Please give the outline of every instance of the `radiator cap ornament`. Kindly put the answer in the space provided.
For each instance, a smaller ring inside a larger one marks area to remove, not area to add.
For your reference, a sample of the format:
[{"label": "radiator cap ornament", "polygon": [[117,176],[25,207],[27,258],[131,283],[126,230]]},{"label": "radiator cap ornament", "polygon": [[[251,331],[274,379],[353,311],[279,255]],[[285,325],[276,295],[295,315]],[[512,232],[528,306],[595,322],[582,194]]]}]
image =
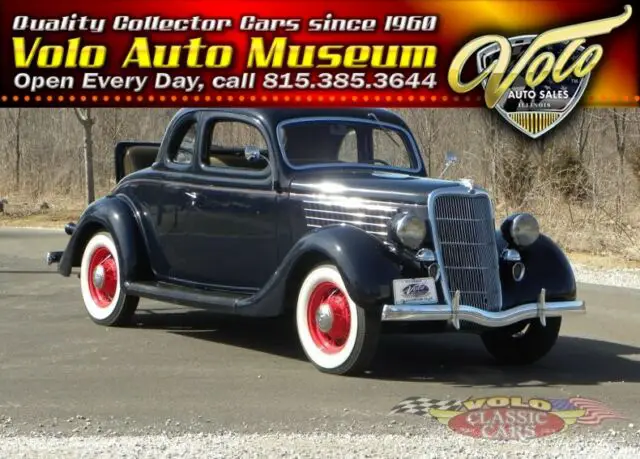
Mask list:
[{"label": "radiator cap ornament", "polygon": [[464,178],[459,180],[460,183],[468,189],[469,193],[474,193],[475,191],[475,185],[473,179],[468,178]]}]

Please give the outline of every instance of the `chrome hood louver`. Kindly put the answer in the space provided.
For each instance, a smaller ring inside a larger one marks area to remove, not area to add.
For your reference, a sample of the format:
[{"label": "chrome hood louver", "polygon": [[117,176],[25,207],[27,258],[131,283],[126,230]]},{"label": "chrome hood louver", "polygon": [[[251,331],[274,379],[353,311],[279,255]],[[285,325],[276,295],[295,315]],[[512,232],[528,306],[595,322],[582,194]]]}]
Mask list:
[{"label": "chrome hood louver", "polygon": [[398,212],[399,205],[391,203],[382,203],[354,198],[318,196],[320,197],[303,200],[305,217],[308,227],[314,228],[343,223],[359,227],[371,234],[382,237],[386,237],[389,220]]}]

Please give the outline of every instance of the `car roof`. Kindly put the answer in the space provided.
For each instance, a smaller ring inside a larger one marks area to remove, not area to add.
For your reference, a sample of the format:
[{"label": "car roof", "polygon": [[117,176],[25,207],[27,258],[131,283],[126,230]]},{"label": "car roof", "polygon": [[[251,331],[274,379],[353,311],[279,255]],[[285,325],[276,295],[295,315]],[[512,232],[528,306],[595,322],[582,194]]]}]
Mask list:
[{"label": "car roof", "polygon": [[198,111],[234,113],[261,119],[266,124],[272,127],[288,119],[315,117],[348,117],[372,120],[370,114],[374,114],[377,119],[383,122],[399,125],[405,128],[407,127],[402,118],[390,110],[382,108],[346,108],[342,107],[328,108],[264,108],[260,107],[256,108],[194,108],[184,108],[179,111],[176,116],[180,115],[186,112]]}]

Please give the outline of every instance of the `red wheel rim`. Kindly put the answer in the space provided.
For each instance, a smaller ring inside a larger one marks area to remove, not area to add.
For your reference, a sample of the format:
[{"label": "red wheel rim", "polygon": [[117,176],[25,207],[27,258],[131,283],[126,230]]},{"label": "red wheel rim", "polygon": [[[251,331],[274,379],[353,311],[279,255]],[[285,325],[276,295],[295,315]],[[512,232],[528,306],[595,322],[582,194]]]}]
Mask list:
[{"label": "red wheel rim", "polygon": [[116,293],[118,281],[118,271],[116,261],[110,251],[107,247],[102,246],[95,249],[90,259],[87,276],[87,280],[90,294],[94,302],[98,307],[103,308],[107,307],[111,304]]},{"label": "red wheel rim", "polygon": [[[317,285],[312,292],[308,304],[308,313],[307,317],[310,334],[313,341],[317,347],[327,353],[333,354],[338,352],[343,349],[349,336],[351,321],[351,317],[348,300],[346,296],[339,287],[332,282],[324,282]],[[324,317],[325,322],[321,324],[318,318],[319,310]],[[327,312],[330,313],[331,318],[330,322],[327,321]]]}]

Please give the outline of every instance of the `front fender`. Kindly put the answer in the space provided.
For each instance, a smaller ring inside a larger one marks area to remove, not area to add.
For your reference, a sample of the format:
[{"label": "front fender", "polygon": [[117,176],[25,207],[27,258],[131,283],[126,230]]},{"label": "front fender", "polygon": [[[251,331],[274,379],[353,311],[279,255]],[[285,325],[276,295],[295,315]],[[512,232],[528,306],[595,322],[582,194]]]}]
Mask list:
[{"label": "front fender", "polygon": [[[566,301],[575,300],[577,295],[575,277],[571,266],[565,254],[556,243],[547,236],[541,234],[535,243],[525,248],[518,248],[527,273],[521,282],[514,281],[509,270],[503,268],[501,277],[502,281],[503,304],[505,308],[524,303],[536,302],[541,289],[546,288],[546,301]],[[500,251],[508,246],[499,230],[497,234],[498,247]]]},{"label": "front fender", "polygon": [[64,276],[69,276],[73,267],[80,266],[84,249],[90,238],[99,231],[108,231],[114,239],[120,259],[120,270],[124,281],[140,280],[150,273],[149,264],[144,241],[141,235],[133,210],[125,200],[116,195],[112,195],[98,199],[89,205],[82,214],[64,252],[59,265],[59,272]]},{"label": "front fender", "polygon": [[297,289],[310,269],[318,263],[326,262],[334,264],[340,272],[349,295],[358,305],[367,308],[387,303],[392,297],[391,280],[402,277],[400,262],[392,252],[385,247],[382,241],[360,229],[349,225],[342,226],[334,225],[317,229],[306,234],[291,248],[276,271],[262,290],[250,299],[237,303],[238,313],[269,315],[279,315],[297,294]]},{"label": "front fender", "polygon": [[379,305],[389,301],[392,297],[391,280],[402,277],[401,265],[395,255],[377,238],[356,227],[347,225],[343,226],[338,225],[321,228],[308,234],[299,241],[290,252],[294,265],[299,263],[304,255],[310,253],[316,253],[321,254],[335,264],[342,277],[349,295],[358,304],[364,307]]}]

